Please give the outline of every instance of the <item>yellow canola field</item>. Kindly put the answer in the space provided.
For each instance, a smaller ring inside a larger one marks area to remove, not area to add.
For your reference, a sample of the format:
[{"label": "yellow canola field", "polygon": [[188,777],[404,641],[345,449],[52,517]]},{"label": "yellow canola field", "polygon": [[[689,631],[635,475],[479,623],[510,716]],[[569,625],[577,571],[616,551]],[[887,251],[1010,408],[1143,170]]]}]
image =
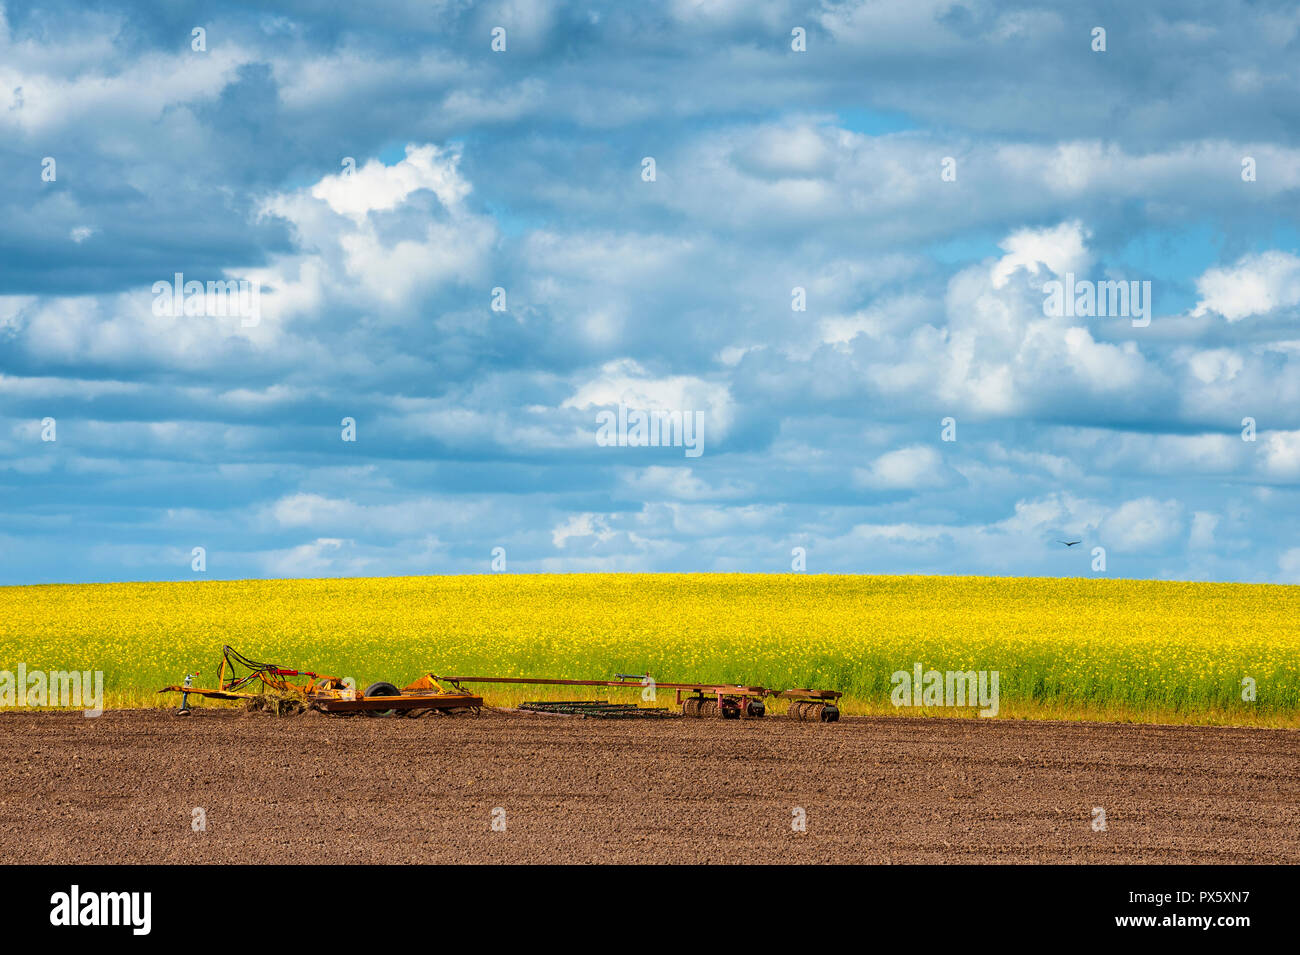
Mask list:
[{"label": "yellow canola field", "polygon": [[[659,681],[717,681],[840,689],[846,694],[844,712],[974,716],[973,709],[894,707],[892,675],[921,664],[926,671],[998,671],[1001,717],[1086,718],[1300,727],[1300,588],[1286,586],[1056,578],[687,574],[499,575],[480,576],[60,585],[0,588],[0,670],[102,670],[109,707],[175,704],[152,691],[198,668],[209,683],[224,642],[253,659],[355,678],[360,686],[381,678],[401,685],[424,672],[583,678],[650,672]],[[546,696],[544,691],[482,688],[491,703]]]}]

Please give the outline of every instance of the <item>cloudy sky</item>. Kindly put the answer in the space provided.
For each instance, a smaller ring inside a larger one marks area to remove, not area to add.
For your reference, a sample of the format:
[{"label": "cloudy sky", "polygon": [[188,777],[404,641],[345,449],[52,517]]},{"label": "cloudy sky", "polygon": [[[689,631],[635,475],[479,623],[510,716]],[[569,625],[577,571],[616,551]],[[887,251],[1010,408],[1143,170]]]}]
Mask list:
[{"label": "cloudy sky", "polygon": [[[498,547],[509,571],[791,571],[794,548],[804,548],[807,572],[1033,574],[1300,582],[1300,256],[1300,9],[1289,3],[997,4],[975,0],[875,2],[466,3],[86,4],[0,4],[0,583],[488,572]],[[700,415],[702,454],[676,446],[603,446],[597,415],[622,408]],[[1149,319],[1048,308],[1045,285],[1072,280],[1150,288]],[[186,282],[246,281],[249,295],[236,314],[170,293],[176,274]]]}]

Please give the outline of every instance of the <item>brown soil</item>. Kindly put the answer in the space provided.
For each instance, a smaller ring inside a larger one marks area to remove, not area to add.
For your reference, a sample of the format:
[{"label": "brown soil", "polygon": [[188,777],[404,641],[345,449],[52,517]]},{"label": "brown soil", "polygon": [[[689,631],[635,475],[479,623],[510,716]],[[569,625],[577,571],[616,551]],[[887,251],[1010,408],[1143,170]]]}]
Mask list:
[{"label": "brown soil", "polygon": [[[1300,862],[1300,733],[1283,730],[902,718],[846,718],[834,725],[800,723],[777,716],[754,721],[689,720],[615,722],[507,712],[413,720],[270,715],[201,708],[186,720],[162,711],[112,711],[97,719],[54,713],[0,713],[0,862],[729,862]],[[193,808],[205,809],[207,831],[192,831]],[[796,806],[806,811],[806,833],[791,830]],[[1107,830],[1093,831],[1093,807],[1105,809]],[[505,811],[506,832],[491,830],[495,807]]]}]

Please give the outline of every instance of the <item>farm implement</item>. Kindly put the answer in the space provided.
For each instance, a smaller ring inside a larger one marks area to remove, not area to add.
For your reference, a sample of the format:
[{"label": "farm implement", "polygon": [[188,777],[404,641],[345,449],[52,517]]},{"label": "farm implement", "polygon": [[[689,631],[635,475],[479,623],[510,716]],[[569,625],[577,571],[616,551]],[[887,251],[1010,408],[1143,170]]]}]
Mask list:
[{"label": "farm implement", "polygon": [[[656,691],[674,689],[681,716],[699,718],[748,719],[764,717],[766,710],[764,699],[790,700],[788,713],[792,718],[803,721],[837,722],[840,715],[836,702],[842,695],[839,691],[803,689],[777,690],[759,686],[699,683],[656,683],[648,675],[617,674],[613,680],[578,680],[511,677],[451,676],[431,675],[431,679],[460,690],[462,684],[511,684],[594,687],[652,688]],[[665,715],[662,711],[642,708],[641,713]],[[524,708],[536,709],[540,704],[524,704]]]},{"label": "farm implement", "polygon": [[189,715],[188,698],[191,694],[214,699],[244,701],[250,709],[268,710],[280,715],[315,710],[331,714],[365,714],[369,716],[421,716],[431,712],[448,713],[467,710],[477,713],[483,705],[483,698],[458,690],[449,692],[427,675],[400,689],[388,682],[373,683],[360,696],[350,683],[341,678],[249,660],[228,646],[223,646],[215,688],[203,688],[192,685],[196,673],[187,675],[183,684],[164,687],[159,693],[178,692],[182,694],[179,715]]},{"label": "farm implement", "polygon": [[372,683],[361,695],[347,679],[250,660],[227,646],[223,646],[215,688],[195,686],[196,673],[188,674],[182,684],[164,687],[159,693],[181,693],[180,715],[190,714],[189,696],[244,702],[250,709],[265,710],[282,715],[310,710],[343,715],[363,713],[369,716],[420,716],[430,712],[451,713],[468,710],[477,713],[484,704],[482,696],[467,691],[461,684],[499,684],[642,689],[643,699],[653,700],[659,690],[675,690],[678,711],[598,700],[524,702],[519,708],[526,711],[606,719],[683,717],[735,719],[753,719],[765,716],[767,698],[789,701],[788,715],[800,721],[837,722],[839,691],[803,689],[777,690],[760,686],[702,683],[657,683],[648,675],[617,674],[613,680],[587,680],[478,676],[442,676],[429,673],[400,689],[389,682]]}]

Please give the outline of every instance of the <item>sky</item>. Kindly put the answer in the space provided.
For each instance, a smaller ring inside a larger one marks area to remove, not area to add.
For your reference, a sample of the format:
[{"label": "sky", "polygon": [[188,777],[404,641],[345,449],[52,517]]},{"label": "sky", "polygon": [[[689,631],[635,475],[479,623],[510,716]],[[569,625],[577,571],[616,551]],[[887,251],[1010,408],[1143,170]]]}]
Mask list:
[{"label": "sky", "polygon": [[609,571],[1038,575],[1300,583],[1300,177],[1300,8],[1287,3],[686,2],[620,4],[500,3],[42,3],[0,3],[0,583]]}]

